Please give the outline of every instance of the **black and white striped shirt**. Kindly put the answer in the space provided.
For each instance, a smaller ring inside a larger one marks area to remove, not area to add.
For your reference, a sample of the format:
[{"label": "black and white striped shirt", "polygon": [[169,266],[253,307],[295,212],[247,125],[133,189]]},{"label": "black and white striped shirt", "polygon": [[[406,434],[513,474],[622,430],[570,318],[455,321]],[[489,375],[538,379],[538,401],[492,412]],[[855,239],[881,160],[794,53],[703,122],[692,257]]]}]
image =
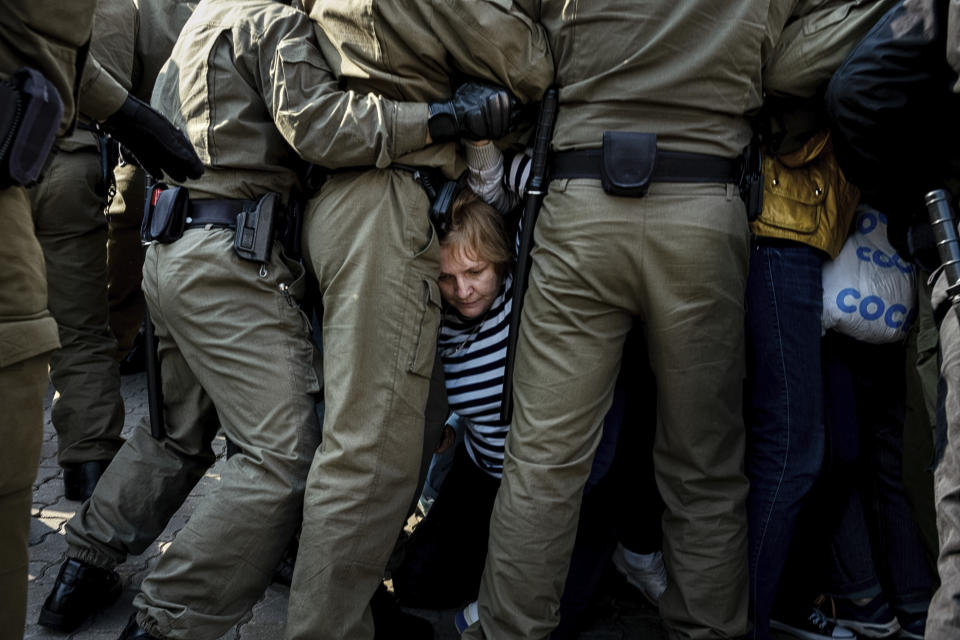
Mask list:
[{"label": "black and white striped shirt", "polygon": [[438,340],[438,348],[445,374],[447,395],[450,409],[462,417],[467,426],[465,442],[469,456],[484,471],[497,478],[501,476],[504,452],[504,443],[510,425],[500,421],[501,398],[509,333],[510,312],[512,305],[512,276],[508,275],[487,313],[475,319],[465,319],[451,308],[445,310]]},{"label": "black and white striped shirt", "polygon": [[[467,427],[465,441],[468,454],[476,465],[495,478],[501,478],[504,453],[504,443],[510,424],[499,421],[513,293],[512,274],[508,274],[489,310],[477,319],[466,320],[448,306],[445,311],[438,340],[438,347],[446,378],[446,388],[450,409],[460,415]],[[510,155],[505,172],[503,154],[492,143],[480,148],[469,144],[464,147],[469,173],[468,184],[483,200],[503,213],[515,206],[524,193],[530,170],[530,158],[523,154]]]}]

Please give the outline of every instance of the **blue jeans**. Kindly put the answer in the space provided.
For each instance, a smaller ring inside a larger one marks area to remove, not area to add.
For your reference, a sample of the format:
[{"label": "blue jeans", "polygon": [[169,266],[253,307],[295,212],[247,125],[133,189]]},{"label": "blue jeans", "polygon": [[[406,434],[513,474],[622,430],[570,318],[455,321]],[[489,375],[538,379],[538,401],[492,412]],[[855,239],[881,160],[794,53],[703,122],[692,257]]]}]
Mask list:
[{"label": "blue jeans", "polygon": [[466,426],[461,417],[455,413],[451,413],[445,425],[454,429],[455,441],[443,454],[434,454],[431,459],[420,498],[427,506],[424,508],[429,509],[437,497],[440,489],[453,463],[455,451],[464,439]]},{"label": "blue jeans", "polygon": [[744,415],[747,429],[746,471],[751,484],[748,498],[750,599],[754,636],[757,640],[769,639],[769,619],[798,516],[805,499],[818,476],[822,466],[825,440],[820,352],[822,301],[822,253],[798,242],[758,240],[753,243],[746,293],[746,326],[748,381]]},{"label": "blue jeans", "polygon": [[834,497],[846,500],[846,505],[831,543],[830,587],[833,594],[853,599],[872,597],[883,593],[890,601],[896,614],[914,616],[926,611],[931,595],[931,574],[922,540],[907,500],[902,478],[903,430],[905,411],[905,351],[902,344],[877,345],[862,343],[843,336],[829,334],[823,344],[827,388],[833,397],[829,402],[831,417],[828,421],[831,446],[830,486]]}]

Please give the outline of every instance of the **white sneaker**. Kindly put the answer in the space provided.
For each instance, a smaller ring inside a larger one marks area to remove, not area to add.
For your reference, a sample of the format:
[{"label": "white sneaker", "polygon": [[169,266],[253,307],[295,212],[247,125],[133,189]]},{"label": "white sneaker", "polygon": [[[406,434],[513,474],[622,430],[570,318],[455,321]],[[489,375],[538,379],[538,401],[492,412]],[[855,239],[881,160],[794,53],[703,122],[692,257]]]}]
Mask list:
[{"label": "white sneaker", "polygon": [[658,551],[648,554],[639,554],[628,550],[618,543],[612,557],[614,565],[630,584],[637,588],[652,605],[657,606],[662,595],[666,588],[667,581],[662,552]]},{"label": "white sneaker", "polygon": [[479,617],[478,606],[478,601],[473,601],[461,610],[455,615],[454,623],[458,633],[462,634],[469,626],[478,621]]}]

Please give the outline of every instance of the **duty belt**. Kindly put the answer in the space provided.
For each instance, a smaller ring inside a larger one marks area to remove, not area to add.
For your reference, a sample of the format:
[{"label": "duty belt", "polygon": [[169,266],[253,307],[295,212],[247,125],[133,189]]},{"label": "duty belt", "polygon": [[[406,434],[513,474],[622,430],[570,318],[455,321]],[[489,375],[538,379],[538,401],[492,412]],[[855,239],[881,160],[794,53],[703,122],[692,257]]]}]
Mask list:
[{"label": "duty belt", "polygon": [[184,228],[193,228],[213,225],[236,229],[238,214],[245,210],[251,210],[257,206],[257,200],[224,199],[194,200],[190,199],[186,215]]},{"label": "duty belt", "polygon": [[[727,158],[706,154],[657,150],[650,182],[713,183],[740,183],[743,175],[743,163],[741,158]],[[568,179],[572,178],[601,179],[602,150],[598,148],[581,150],[557,152],[552,155],[551,179]]]}]

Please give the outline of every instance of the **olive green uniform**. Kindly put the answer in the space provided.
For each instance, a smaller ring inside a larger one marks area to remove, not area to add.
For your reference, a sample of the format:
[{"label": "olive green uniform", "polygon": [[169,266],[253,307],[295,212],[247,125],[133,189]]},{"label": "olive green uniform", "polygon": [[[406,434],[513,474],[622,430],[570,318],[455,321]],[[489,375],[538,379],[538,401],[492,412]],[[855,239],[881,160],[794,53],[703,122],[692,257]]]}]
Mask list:
[{"label": "olive green uniform", "polygon": [[50,379],[56,391],[51,409],[51,420],[57,432],[58,460],[62,466],[95,461],[109,461],[122,444],[121,432],[124,422],[124,408],[120,390],[120,376],[115,356],[116,342],[108,326],[106,259],[107,222],[104,213],[106,193],[97,189],[102,184],[100,155],[97,138],[92,132],[78,129],[70,137],[57,141],[57,150],[41,182],[29,190],[37,237],[44,252],[50,311],[57,323],[61,346],[50,357]]},{"label": "olive green uniform", "polygon": [[[108,237],[107,241],[108,295],[110,327],[118,343],[118,356],[122,357],[129,352],[140,329],[144,313],[144,305],[141,284],[143,249],[140,240],[140,227],[143,213],[144,171],[134,164],[124,163],[114,168],[115,193],[107,209]],[[140,99],[149,102],[157,75],[168,57],[182,27],[197,4],[197,0],[179,0],[172,2],[161,0],[113,0],[111,5],[119,5],[108,18],[111,23],[109,49],[117,59],[116,66],[125,70],[120,81],[128,83],[131,94]],[[100,43],[101,22],[98,14],[96,45]],[[106,55],[98,51],[97,58],[106,65]]]},{"label": "olive green uniform", "polygon": [[[325,407],[323,442],[311,468],[304,508],[304,524],[289,605],[287,636],[291,638],[373,638],[372,618],[367,604],[384,573],[385,565],[415,493],[423,447],[424,419],[440,317],[439,248],[427,215],[428,198],[409,172],[386,169],[389,160],[376,162],[377,169],[335,174],[308,206],[304,232],[305,263],[316,274],[323,300]],[[537,100],[552,79],[553,67],[543,32],[515,2],[428,2],[331,0],[304,3],[325,36],[319,42],[347,88],[356,91],[373,91],[395,99],[429,101],[448,99],[453,70],[505,86],[523,101]],[[397,160],[407,165],[441,167],[452,177],[458,165],[453,143],[432,146]]]},{"label": "olive green uniform", "polygon": [[[47,270],[49,309],[58,325],[61,347],[50,356],[50,378],[57,392],[51,408],[51,418],[58,435],[58,461],[64,465],[111,459],[123,442],[120,433],[124,425],[124,410],[120,389],[120,377],[116,359],[117,344],[109,325],[107,287],[108,223],[104,214],[108,176],[102,175],[99,138],[89,130],[90,121],[81,117],[83,127],[57,142],[58,153],[54,156],[42,182],[30,189],[37,238],[43,249]],[[80,113],[88,112],[90,87],[95,86],[106,72],[126,90],[131,90],[133,76],[146,66],[155,74],[166,57],[194,2],[180,4],[175,11],[161,11],[153,0],[143,3],[143,21],[133,0],[101,0],[96,9],[91,52],[102,68],[87,70],[82,87]],[[150,59],[134,68],[135,36],[140,29],[149,33]],[[138,290],[140,259],[126,268],[133,273]],[[135,257],[141,254],[139,242],[135,237]],[[142,213],[142,186],[139,209]]]},{"label": "olive green uniform", "polygon": [[[513,423],[506,443],[503,479],[492,517],[488,555],[479,598],[479,621],[463,635],[470,638],[547,638],[553,628],[575,533],[581,496],[612,396],[625,336],[638,316],[656,378],[658,415],[654,449],[655,474],[666,506],[662,521],[667,586],[659,610],[671,638],[734,638],[747,632],[747,532],[745,506],[748,484],[743,472],[744,293],[749,249],[748,221],[735,184],[652,182],[644,198],[608,197],[597,179],[561,179],[550,182],[536,228],[529,287],[525,297],[515,366]],[[790,8],[764,1],[626,2],[618,0],[543,0],[540,13],[556,60],[560,104],[552,146],[556,151],[599,147],[604,129],[657,133],[659,149],[736,158],[752,136],[745,114],[761,105],[760,66]]]},{"label": "olive green uniform", "polygon": [[951,0],[948,9],[947,26],[947,49],[946,54],[948,63],[949,63],[958,77],[954,84],[953,89],[954,93],[960,93],[960,1],[956,0]]},{"label": "olive green uniform", "polygon": [[[958,503],[960,480],[960,391],[960,325],[957,318],[957,305],[953,304],[943,316],[939,330],[941,360],[940,379],[944,390],[944,418],[947,430],[945,451],[935,470],[935,499],[939,540],[939,552],[937,563],[940,584],[930,604],[925,635],[931,640],[948,640],[956,637],[960,629],[960,608],[958,604],[960,589],[960,507]],[[952,86],[953,93],[960,93],[960,0],[950,0],[947,16],[946,58],[957,77]],[[949,304],[947,295],[948,279],[945,272],[941,272],[936,281],[931,297],[931,305],[936,311]]]},{"label": "olive green uniform", "polygon": [[[143,288],[159,341],[167,434],[157,441],[142,424],[121,448],[93,495],[67,527],[68,555],[101,567],[112,567],[149,546],[214,459],[210,444],[219,425],[240,451],[227,461],[216,490],[198,504],[192,516],[143,583],[135,602],[138,623],[150,634],[171,638],[217,638],[234,625],[262,593],[299,521],[304,483],[320,434],[313,405],[320,390],[309,324],[297,304],[304,292],[304,268],[284,256],[279,242],[274,242],[270,261],[264,265],[239,259],[233,250],[234,230],[209,226],[187,229],[181,238],[169,244],[152,243],[146,253]],[[329,155],[348,165],[364,165],[423,146],[426,136],[426,104],[403,105],[340,91],[315,44],[313,23],[302,13],[271,0],[207,0],[199,4],[156,82],[153,105],[186,133],[206,167],[201,179],[186,182],[192,199],[255,199],[270,191],[288,196],[299,181],[295,169],[304,161],[327,162]]]},{"label": "olive green uniform", "polygon": [[144,250],[140,240],[140,231],[143,215],[143,199],[145,187],[145,175],[142,169],[134,164],[125,162],[116,166],[113,171],[115,191],[107,210],[108,234],[106,251],[107,255],[108,302],[111,330],[117,342],[116,357],[121,360],[129,354],[135,343],[144,317],[144,303],[141,287]]},{"label": "olive green uniform", "polygon": [[[23,632],[26,601],[28,538],[32,486],[38,464],[42,434],[42,399],[47,387],[46,370],[49,352],[59,346],[56,324],[48,312],[46,284],[42,252],[34,234],[30,205],[25,188],[13,186],[0,190],[0,224],[4,230],[0,251],[0,405],[5,415],[0,424],[0,438],[4,444],[0,458],[0,566],[0,639],[19,639]],[[74,121],[76,112],[74,93],[78,60],[82,63],[82,46],[89,40],[95,3],[91,0],[80,1],[53,9],[51,3],[17,0],[5,3],[0,15],[0,79],[26,65],[41,71],[56,87],[65,105],[59,133],[67,131]]]}]

